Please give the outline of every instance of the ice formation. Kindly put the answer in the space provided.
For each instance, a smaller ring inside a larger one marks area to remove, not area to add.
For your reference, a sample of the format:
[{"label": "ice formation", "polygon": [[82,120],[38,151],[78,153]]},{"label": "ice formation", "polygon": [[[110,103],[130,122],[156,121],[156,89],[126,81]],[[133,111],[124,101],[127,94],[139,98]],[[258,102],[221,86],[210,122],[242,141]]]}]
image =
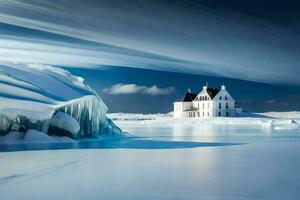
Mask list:
[{"label": "ice formation", "polygon": [[54,136],[50,136],[45,133],[30,129],[25,133],[26,132],[22,132],[14,131],[10,132],[1,138],[0,139],[0,144],[4,145],[17,144],[28,144],[39,143],[37,144],[46,143],[75,143],[76,141],[68,137],[62,137]]},{"label": "ice formation", "polygon": [[59,111],[53,116],[50,122],[50,126],[56,127],[58,129],[62,129],[62,130],[70,133],[71,135],[71,137],[76,137],[76,135],[79,131],[80,129],[80,125],[78,121],[74,118],[67,114],[63,112]]},{"label": "ice formation", "polygon": [[82,78],[74,76],[70,73],[62,68],[36,64],[4,63],[0,63],[0,135],[4,135],[12,131],[18,131],[25,132],[30,129],[50,134],[55,136],[55,132],[63,134],[65,130],[72,138],[95,137],[103,135],[111,135],[122,134],[122,131],[117,127],[106,117],[107,107],[97,93],[84,83]]}]

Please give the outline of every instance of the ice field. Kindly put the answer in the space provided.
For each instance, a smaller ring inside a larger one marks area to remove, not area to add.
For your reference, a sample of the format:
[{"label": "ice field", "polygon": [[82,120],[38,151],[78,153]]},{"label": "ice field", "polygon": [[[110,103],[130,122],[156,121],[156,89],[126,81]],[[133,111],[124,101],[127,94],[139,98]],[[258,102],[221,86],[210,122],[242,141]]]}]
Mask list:
[{"label": "ice field", "polygon": [[[148,116],[119,115],[111,114],[109,115],[119,127],[137,136],[132,138],[106,141],[101,141],[99,146],[87,141],[80,149],[7,152],[0,153],[0,189],[1,199],[69,199],[121,199],[125,200],[140,199],[229,199],[300,199],[300,177],[298,173],[300,166],[300,132],[297,126],[297,114],[292,122],[286,119],[261,118],[217,119],[222,122],[213,124],[209,118],[198,123],[194,120],[185,123],[176,121],[162,114],[163,120],[154,115],[150,120]],[[248,120],[254,122],[241,124],[233,123],[234,120]],[[264,123],[253,123],[259,121]]]}]

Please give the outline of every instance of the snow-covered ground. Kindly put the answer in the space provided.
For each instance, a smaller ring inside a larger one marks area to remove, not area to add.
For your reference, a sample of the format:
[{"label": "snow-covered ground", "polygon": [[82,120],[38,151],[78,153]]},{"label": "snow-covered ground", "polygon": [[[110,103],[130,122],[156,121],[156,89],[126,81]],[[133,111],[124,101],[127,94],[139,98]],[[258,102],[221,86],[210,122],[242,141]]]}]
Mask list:
[{"label": "snow-covered ground", "polygon": [[203,118],[188,118],[183,119],[173,118],[172,113],[164,114],[147,114],[145,115],[141,114],[119,113],[112,113],[107,115],[117,124],[121,126],[128,124],[146,124],[154,126],[159,126],[163,125],[170,126],[204,126],[223,125],[250,126],[248,125],[256,126],[260,126],[270,128],[277,130],[282,129],[287,129],[300,130],[300,112],[282,112],[284,113],[276,112],[270,112],[268,113],[243,113],[236,117],[225,117]]},{"label": "snow-covered ground", "polygon": [[240,119],[247,118],[248,120],[251,119],[264,119],[269,118],[288,119],[292,119],[299,120],[300,118],[300,111],[294,111],[292,112],[276,112],[254,113],[241,113],[236,115],[238,116],[234,117],[225,117],[203,118],[199,118],[179,119],[173,118],[173,114],[172,112],[165,114],[157,113],[159,114],[146,114],[124,113],[109,113],[108,115],[111,119],[116,120],[129,120],[133,121],[134,120],[138,121],[147,120],[155,120],[159,121],[163,119],[163,120],[184,121],[199,121],[203,120],[208,121],[208,120],[212,121],[213,120],[217,122],[218,121],[236,121]]},{"label": "snow-covered ground", "polygon": [[290,119],[300,119],[300,111],[295,111],[291,112],[272,112],[260,113],[256,113],[267,117],[279,118]]},{"label": "snow-covered ground", "polygon": [[[9,200],[14,199],[43,199],[47,200],[60,199],[68,200],[85,199],[93,200],[108,199],[137,200],[141,199],[150,200],[156,199],[165,200],[174,199],[193,200],[206,199],[210,200],[261,199],[274,200],[281,199],[298,200],[300,196],[300,177],[298,173],[300,166],[300,133],[298,129],[275,129],[271,126],[265,126],[258,123],[241,124],[227,123],[203,123],[175,121],[163,114],[158,118],[156,114],[150,119],[145,120],[146,116],[135,117],[134,120],[126,120],[122,113],[122,120],[114,120],[120,127],[139,137],[108,141],[96,142],[85,142],[81,149],[7,152],[0,153],[0,189],[1,199]],[[245,118],[236,120],[275,120],[261,117],[254,119]],[[283,125],[290,125],[288,119],[280,119]],[[234,119],[218,119],[225,121]]]}]

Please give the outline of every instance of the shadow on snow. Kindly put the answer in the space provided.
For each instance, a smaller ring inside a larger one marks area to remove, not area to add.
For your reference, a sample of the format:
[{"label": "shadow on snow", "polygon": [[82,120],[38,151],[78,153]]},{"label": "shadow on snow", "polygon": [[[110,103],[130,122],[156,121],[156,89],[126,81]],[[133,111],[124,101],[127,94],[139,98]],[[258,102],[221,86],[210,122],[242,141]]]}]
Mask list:
[{"label": "shadow on snow", "polygon": [[22,151],[37,150],[49,150],[70,149],[182,149],[187,148],[210,147],[227,146],[236,145],[240,145],[243,143],[233,143],[211,142],[198,142],[176,141],[160,141],[156,140],[134,139],[120,139],[118,140],[99,140],[83,141],[75,143],[59,143],[41,144],[43,143],[37,144],[20,144],[0,145],[0,152]]}]

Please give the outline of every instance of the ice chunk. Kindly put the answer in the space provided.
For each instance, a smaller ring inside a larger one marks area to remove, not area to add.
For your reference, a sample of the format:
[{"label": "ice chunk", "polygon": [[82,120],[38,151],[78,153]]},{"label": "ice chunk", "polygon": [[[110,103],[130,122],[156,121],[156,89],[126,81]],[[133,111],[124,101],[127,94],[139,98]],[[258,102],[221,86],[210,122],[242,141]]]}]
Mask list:
[{"label": "ice chunk", "polygon": [[108,119],[104,120],[100,134],[102,136],[119,136],[124,135],[129,133],[124,133],[120,128],[115,125],[111,119],[107,118]]},{"label": "ice chunk", "polygon": [[74,143],[77,141],[75,140],[74,140],[68,137],[63,137],[55,136],[51,136],[56,142],[63,143]]},{"label": "ice chunk", "polygon": [[24,133],[22,132],[13,131],[4,136],[0,139],[0,144],[15,144],[20,143],[21,139],[22,141],[24,137]]},{"label": "ice chunk", "polygon": [[77,120],[69,115],[65,113],[61,112],[57,112],[52,118],[50,124],[52,126],[54,126],[58,128],[62,129],[71,133],[74,138],[75,138],[77,133],[79,132],[80,128],[80,126]]},{"label": "ice chunk", "polygon": [[45,133],[30,129],[25,133],[21,132],[13,131],[2,137],[0,137],[0,144],[19,144],[38,143],[73,143],[76,141],[72,139],[67,137],[50,136]]},{"label": "ice chunk", "polygon": [[273,120],[272,125],[275,131],[276,130],[298,130],[300,128],[298,123],[295,120],[291,119],[286,119],[282,120]]},{"label": "ice chunk", "polygon": [[55,141],[54,139],[45,133],[30,129],[31,130],[28,130],[24,136],[24,141],[22,142],[27,143],[54,143]]}]

